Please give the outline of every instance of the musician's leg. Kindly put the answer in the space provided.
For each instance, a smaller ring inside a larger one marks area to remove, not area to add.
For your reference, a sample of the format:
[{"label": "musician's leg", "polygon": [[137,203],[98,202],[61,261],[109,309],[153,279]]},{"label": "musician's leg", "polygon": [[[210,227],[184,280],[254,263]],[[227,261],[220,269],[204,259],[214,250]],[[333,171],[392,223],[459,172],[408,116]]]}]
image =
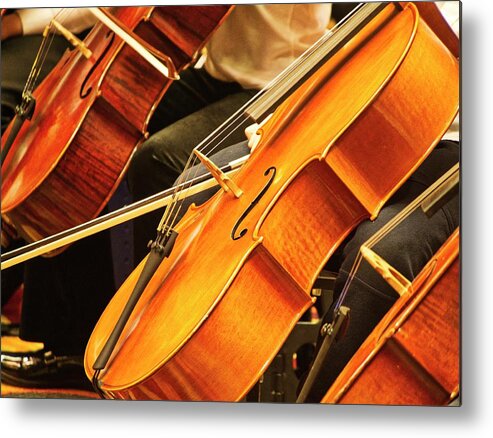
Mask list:
[{"label": "musician's leg", "polygon": [[50,258],[39,257],[26,262],[25,277],[25,288],[29,293],[25,294],[22,309],[21,337],[25,340],[44,341],[45,349],[69,355],[82,355],[92,330],[105,307],[115,291],[108,231],[104,231],[74,243],[58,256]]},{"label": "musician's leg", "polygon": [[[364,260],[349,287],[343,305],[350,307],[350,322],[346,334],[331,350],[320,375],[307,401],[314,402],[319,401],[346,364],[398,297],[396,293]],[[428,218],[419,208],[388,236],[378,243],[373,250],[411,281],[416,276],[427,262],[459,224],[459,200],[457,195],[432,217]],[[442,142],[410,179],[395,195],[383,209],[375,222],[366,221],[357,228],[343,248],[342,255],[342,263],[335,286],[334,295],[338,297],[342,291],[361,245],[424,190],[457,162],[459,155],[458,146],[452,142]],[[331,319],[333,309],[329,309],[323,320],[327,321]]]},{"label": "musician's leg", "polygon": [[[128,177],[131,191],[136,199],[142,199],[170,187],[182,172],[193,149],[249,98],[249,93],[244,92],[233,94],[222,99],[181,119],[150,137],[136,153],[132,160],[128,173]],[[231,134],[226,141],[219,146],[223,148],[239,142],[246,138],[243,130],[238,130]]]},{"label": "musician's leg", "polygon": [[[166,92],[162,100],[157,106],[150,121],[148,128],[149,133],[152,135],[179,120],[199,110],[232,94],[241,93],[245,91],[238,83],[232,82],[225,82],[214,78],[204,69],[198,69],[190,68],[180,72],[180,80],[173,82]],[[252,90],[246,92],[248,96],[252,96],[256,91]]]},{"label": "musician's leg", "polygon": [[[44,344],[44,351],[32,354],[28,352],[14,354],[2,351],[1,363],[2,381],[18,386],[35,387],[71,387],[90,388],[90,383],[85,375],[82,362],[84,351],[91,333],[99,317],[115,291],[110,250],[109,231],[103,231],[73,244],[60,255],[49,258],[39,257],[25,262],[24,289],[20,330],[20,338],[26,341],[40,342]],[[21,359],[23,366],[18,366]]]}]

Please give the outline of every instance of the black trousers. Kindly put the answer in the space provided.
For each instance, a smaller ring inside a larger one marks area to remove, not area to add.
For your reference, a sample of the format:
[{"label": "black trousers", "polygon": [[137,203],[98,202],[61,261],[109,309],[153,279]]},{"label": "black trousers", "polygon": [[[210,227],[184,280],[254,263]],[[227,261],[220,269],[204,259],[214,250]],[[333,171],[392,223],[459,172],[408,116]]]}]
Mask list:
[{"label": "black trousers", "polygon": [[89,337],[98,319],[115,291],[109,230],[107,230],[76,242],[58,256],[49,258],[39,257],[25,262],[24,277],[24,288],[21,317],[20,337],[25,340],[45,343],[46,349],[61,355],[83,355]]}]

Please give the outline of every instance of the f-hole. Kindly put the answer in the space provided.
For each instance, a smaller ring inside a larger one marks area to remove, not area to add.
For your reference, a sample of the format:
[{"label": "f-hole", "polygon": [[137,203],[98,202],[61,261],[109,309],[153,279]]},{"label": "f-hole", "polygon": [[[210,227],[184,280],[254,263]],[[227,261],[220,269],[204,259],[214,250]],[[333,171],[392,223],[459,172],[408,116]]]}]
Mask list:
[{"label": "f-hole", "polygon": [[250,212],[260,200],[269,188],[273,181],[276,174],[276,167],[270,167],[264,172],[264,176],[271,174],[269,180],[260,192],[251,203],[245,211],[240,217],[233,228],[231,234],[231,238],[234,240],[238,240],[246,234],[248,230],[247,228],[242,229],[238,234],[237,231],[241,224]]},{"label": "f-hole", "polygon": [[89,79],[92,75],[95,70],[99,65],[101,61],[105,56],[111,47],[114,40],[115,34],[110,30],[105,37],[106,39],[110,38],[109,42],[102,53],[99,57],[97,62],[93,65],[88,73],[81,86],[80,95],[81,99],[86,98],[90,93],[92,91],[92,87],[89,87],[86,91],[85,88],[87,83]]}]

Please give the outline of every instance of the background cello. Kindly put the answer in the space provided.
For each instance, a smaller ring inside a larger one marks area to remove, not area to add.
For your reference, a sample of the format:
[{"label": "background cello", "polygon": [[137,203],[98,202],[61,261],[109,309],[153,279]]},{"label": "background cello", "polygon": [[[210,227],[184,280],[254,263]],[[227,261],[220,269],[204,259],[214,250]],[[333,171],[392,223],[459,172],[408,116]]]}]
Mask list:
[{"label": "background cello", "polygon": [[[84,40],[84,44],[93,54],[88,60],[77,50],[66,53],[57,66],[34,92],[37,105],[31,122],[22,127],[2,166],[2,218],[27,241],[34,241],[82,223],[97,216],[115,190],[123,175],[134,150],[147,136],[147,125],[155,107],[172,81],[160,73],[102,23],[98,23]],[[191,64],[211,33],[227,15],[230,6],[204,6],[128,7],[116,8],[114,17],[138,38],[147,43],[148,48],[164,58],[172,75]],[[2,146],[10,134],[8,129],[2,137]]]},{"label": "background cello", "polygon": [[458,396],[460,376],[459,323],[460,318],[459,311],[459,230],[457,229],[412,283],[413,291],[397,303],[375,329],[344,369],[322,400],[322,403],[403,405],[447,405]]}]

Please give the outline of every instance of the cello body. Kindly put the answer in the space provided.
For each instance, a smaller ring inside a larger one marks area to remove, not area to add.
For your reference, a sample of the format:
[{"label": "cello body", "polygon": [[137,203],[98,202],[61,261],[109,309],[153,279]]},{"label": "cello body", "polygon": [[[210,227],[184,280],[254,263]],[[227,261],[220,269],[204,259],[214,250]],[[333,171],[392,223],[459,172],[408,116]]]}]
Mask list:
[{"label": "cello body", "polygon": [[460,355],[459,343],[460,337],[459,256],[459,230],[457,229],[427,264],[412,283],[412,293],[400,298],[348,363],[323,398],[321,403],[356,404],[414,405],[447,405],[457,397],[459,392],[460,369],[459,365]]},{"label": "cello body", "polygon": [[[389,4],[281,105],[262,129],[260,142],[248,161],[233,178],[244,194],[237,199],[229,192],[221,191],[200,207],[191,207],[175,228],[178,234],[173,251],[160,265],[133,311],[107,365],[98,376],[98,386],[107,398],[240,401],[263,373],[304,311],[314,302],[309,292],[318,274],[337,247],[360,221],[376,217],[382,206],[428,155],[453,120],[458,110],[458,62],[422,20],[413,4]],[[116,294],[96,325],[86,349],[85,370],[90,379],[94,374],[93,365],[133,289],[142,267],[141,263]]]},{"label": "cello body", "polygon": [[[122,179],[133,152],[147,137],[147,125],[157,105],[172,81],[161,74],[121,39],[101,23],[97,23],[83,42],[93,53],[92,58],[86,60],[78,50],[67,51],[57,65],[34,92],[36,106],[32,121],[24,124],[2,166],[2,220],[28,242],[36,241],[73,227],[96,217],[104,207]],[[210,35],[226,16],[230,6],[205,6],[125,7],[115,8],[114,17],[151,46],[170,57],[177,71],[187,67],[193,60]],[[8,128],[2,137],[2,147],[9,133]]]}]

